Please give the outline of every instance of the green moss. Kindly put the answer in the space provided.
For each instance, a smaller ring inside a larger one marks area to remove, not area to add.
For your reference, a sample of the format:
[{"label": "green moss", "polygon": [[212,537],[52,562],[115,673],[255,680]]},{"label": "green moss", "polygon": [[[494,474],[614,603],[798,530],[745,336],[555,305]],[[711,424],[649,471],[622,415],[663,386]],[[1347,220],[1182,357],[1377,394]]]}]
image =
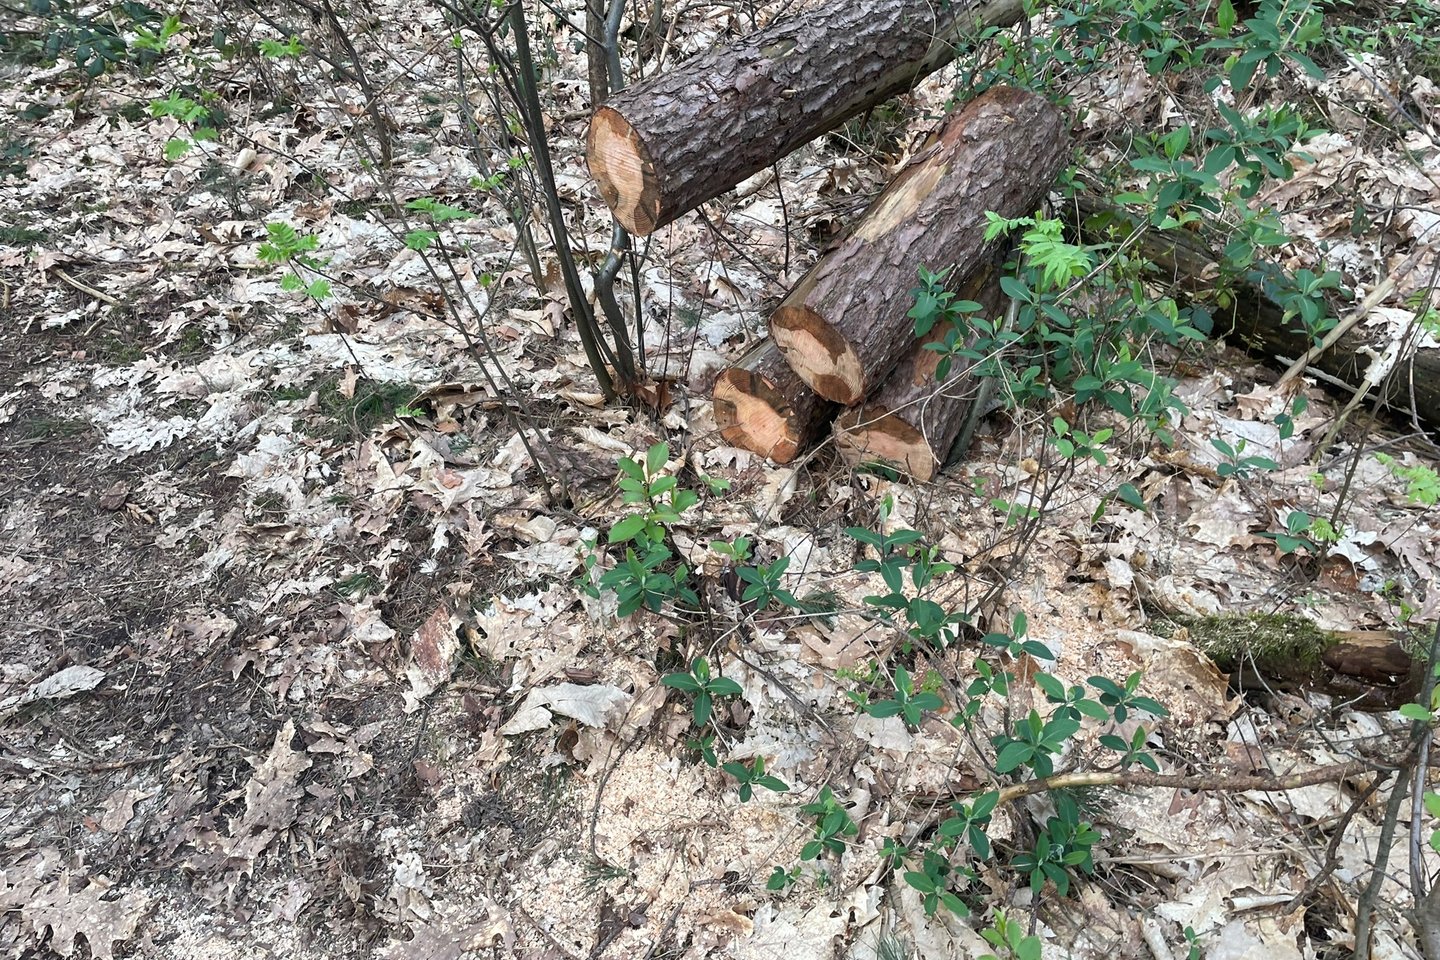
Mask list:
[{"label": "green moss", "polygon": [[116,366],[128,365],[145,358],[146,352],[142,346],[112,334],[106,334],[95,343],[95,356],[103,363]]},{"label": "green moss", "polygon": [[88,431],[90,427],[88,423],[80,420],[61,418],[31,418],[20,421],[18,425],[22,437],[27,440],[58,439],[77,436]]},{"label": "green moss", "polygon": [[346,442],[366,436],[371,430],[395,416],[395,411],[415,398],[417,391],[413,384],[390,382],[359,381],[352,398],[344,396],[338,388],[338,378],[331,376],[307,383],[276,388],[271,395],[276,401],[293,401],[307,399],[313,392],[318,398],[318,410],[307,417],[308,433],[338,442]]},{"label": "green moss", "polygon": [[1250,663],[1262,674],[1300,679],[1311,676],[1322,667],[1323,653],[1337,642],[1334,635],[1317,627],[1303,617],[1283,614],[1246,614],[1242,615],[1218,615],[1202,618],[1172,618],[1168,623],[1171,634],[1182,627],[1188,632],[1190,640],[1223,671],[1232,672]]},{"label": "green moss", "polygon": [[[0,224],[0,245],[27,248],[46,241],[49,235],[44,231],[21,225]],[[4,172],[0,169],[0,179],[3,179]]]}]

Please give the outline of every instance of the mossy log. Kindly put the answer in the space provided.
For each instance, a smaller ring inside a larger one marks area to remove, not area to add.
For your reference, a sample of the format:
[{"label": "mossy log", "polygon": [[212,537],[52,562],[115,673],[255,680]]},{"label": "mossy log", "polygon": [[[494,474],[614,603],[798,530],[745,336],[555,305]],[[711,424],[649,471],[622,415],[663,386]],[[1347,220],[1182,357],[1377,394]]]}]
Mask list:
[{"label": "mossy log", "polygon": [[1295,692],[1314,691],[1349,700],[1364,708],[1390,710],[1414,698],[1423,679],[1423,665],[1412,656],[1405,638],[1388,631],[1325,631],[1299,616],[1254,614],[1172,619],[1188,632],[1189,639],[1241,688],[1267,687]]}]

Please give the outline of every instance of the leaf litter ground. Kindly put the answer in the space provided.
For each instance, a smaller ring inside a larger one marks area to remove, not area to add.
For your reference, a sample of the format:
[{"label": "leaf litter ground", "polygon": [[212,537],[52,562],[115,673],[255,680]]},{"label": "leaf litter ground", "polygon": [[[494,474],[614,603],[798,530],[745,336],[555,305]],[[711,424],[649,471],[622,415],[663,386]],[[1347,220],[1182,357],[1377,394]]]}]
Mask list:
[{"label": "leaf litter ground", "polygon": [[[799,468],[777,468],[719,444],[704,396],[708,378],[762,326],[765,307],[882,182],[941,86],[926,87],[885,137],[856,128],[802,151],[709,211],[720,235],[690,217],[657,236],[641,278],[653,368],[679,380],[653,419],[604,406],[556,302],[516,269],[509,223],[475,194],[439,17],[383,4],[362,42],[382,56],[400,150],[391,177],[403,200],[434,195],[482,214],[455,228],[470,250],[457,284],[485,310],[501,364],[533,402],[544,442],[568,463],[575,508],[547,510],[544,485],[459,336],[433,316],[439,293],[394,233],[383,194],[358,162],[357,93],[282,62],[271,78],[301,107],[266,112],[240,72],[204,78],[222,94],[234,135],[166,164],[173,123],[131,108],[167,94],[174,76],[106,76],[82,91],[70,71],[6,64],[2,77],[30,158],[0,182],[5,324],[0,337],[0,584],[1,942],[14,954],[185,957],[881,956],[895,942],[922,956],[975,956],[985,948],[969,924],[925,918],[915,893],[879,874],[878,847],[981,784],[979,757],[941,716],[916,731],[854,713],[840,671],[861,669],[893,643],[853,614],[827,624],[722,620],[687,638],[660,620],[618,621],[571,585],[587,540],[623,514],[610,486],[617,460],[666,438],[696,472],[732,481],[678,536],[722,610],[711,537],[752,536],[768,556],[789,555],[795,593],[823,583],[850,610],[870,591],[842,527],[873,524],[881,497],[961,563],[952,602],[984,596],[1018,542],[972,479],[1021,497],[1034,481],[1029,424],[994,426],[961,471],[923,491],[843,472],[826,450]],[[1419,623],[1436,618],[1434,515],[1409,502],[1392,473],[1366,459],[1352,482],[1350,532],[1327,564],[1307,569],[1258,537],[1298,504],[1319,507],[1306,438],[1335,414],[1318,388],[1295,442],[1282,444],[1269,422],[1286,401],[1270,373],[1216,349],[1185,377],[1181,451],[1164,455],[1141,442],[1067,484],[999,607],[980,611],[999,624],[1022,608],[1068,680],[1146,670],[1146,691],[1175,712],[1156,741],[1165,769],[1282,770],[1340,759],[1347,746],[1394,735],[1390,721],[1282,691],[1241,699],[1184,635],[1159,631],[1152,617],[1285,609],[1345,630],[1388,625],[1392,583],[1420,602]],[[1303,887],[1355,785],[1327,785],[1275,796],[1140,792],[1104,797],[1097,815],[1107,835],[1099,878],[1041,911],[1038,928],[1055,956],[1143,956],[1194,927],[1213,956],[1310,957],[1344,945],[1346,912],[1373,856],[1379,809],[1367,806],[1342,839],[1335,891],[1288,915],[1260,909]],[[1319,242],[1349,188],[1416,210],[1434,199],[1435,141],[1397,145],[1346,119],[1281,197],[1292,230]],[[658,681],[703,647],[746,691],[717,718],[727,759],[761,757],[793,792],[740,805],[732,785],[687,755],[688,712]],[[605,250],[609,223],[583,173],[584,62],[559,42],[546,78],[561,188],[582,241]],[[862,828],[822,885],[811,869],[784,895],[764,890],[773,866],[793,866],[810,833],[796,808],[829,783]],[[280,271],[256,259],[267,221],[301,224],[354,294],[317,306],[280,289]],[[1347,283],[1368,288],[1402,256],[1433,263],[1436,248],[1419,215],[1396,219],[1389,245],[1347,239]],[[1177,109],[1140,71],[1120,67],[1098,79],[1092,98],[1132,117]],[[1207,435],[1242,435],[1281,468],[1260,482],[1221,481]],[[676,29],[677,52],[698,51],[746,25],[713,10]],[[1090,520],[1101,496],[1123,477],[1157,507]],[[1317,94],[1347,110],[1367,88],[1347,72]],[[1408,931],[1387,916],[1377,956],[1406,956]],[[969,656],[954,650],[914,665],[964,679]],[[1433,112],[1434,91],[1417,84],[1413,103]],[[1402,908],[1409,892],[1391,884],[1382,900]],[[1338,187],[1325,163],[1356,179]]]}]

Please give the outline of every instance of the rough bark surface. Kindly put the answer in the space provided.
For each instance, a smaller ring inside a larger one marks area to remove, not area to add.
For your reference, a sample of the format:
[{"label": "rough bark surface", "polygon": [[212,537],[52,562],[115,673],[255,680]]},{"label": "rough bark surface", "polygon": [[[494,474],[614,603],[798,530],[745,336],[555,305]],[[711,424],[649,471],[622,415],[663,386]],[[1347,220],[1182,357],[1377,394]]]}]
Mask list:
[{"label": "rough bark surface", "polygon": [[960,0],[944,5],[921,0],[844,0],[772,25],[734,43],[703,54],[612,97],[591,119],[587,153],[590,171],[617,220],[634,235],[646,235],[861,112],[905,90],[953,58],[957,41],[988,26],[1014,24],[1023,16],[1022,0]]},{"label": "rough bark surface", "polygon": [[[1233,308],[1216,314],[1214,334],[1261,354],[1291,362],[1309,347],[1308,337],[1284,319],[1284,310],[1265,293],[1260,277],[1253,277],[1232,284]],[[1156,263],[1163,277],[1173,278],[1183,294],[1199,298],[1214,288],[1215,265],[1222,259],[1202,235],[1146,234],[1137,245],[1140,255]],[[1408,350],[1398,369],[1375,393],[1401,417],[1415,416],[1432,426],[1440,426],[1440,349],[1422,347]],[[1309,365],[1353,388],[1361,387],[1375,357],[1383,355],[1390,345],[1377,336],[1375,329],[1361,322]],[[1094,202],[1081,203],[1082,231],[1087,240],[1113,240],[1110,228],[1125,215]]]},{"label": "rough bark surface", "polygon": [[771,340],[765,340],[748,351],[738,362],[721,373],[713,391],[714,415],[722,436],[728,444],[755,452],[778,463],[788,463],[805,450],[821,435],[838,409],[834,404],[821,398],[793,372]]},{"label": "rough bark surface", "polygon": [[[942,341],[948,331],[939,324],[924,342],[916,344],[871,399],[842,413],[833,427],[840,457],[852,465],[871,462],[885,463],[921,482],[929,482],[943,466],[973,407],[979,384],[965,372],[966,361],[957,361],[943,382],[936,382],[936,371],[941,355],[924,347],[925,343]],[[997,319],[1002,311],[1003,296],[1000,290],[998,265],[982,265],[958,288],[958,297],[981,303],[985,317]]]},{"label": "rough bark surface", "polygon": [[770,317],[771,334],[792,368],[821,396],[852,406],[874,391],[915,342],[907,314],[920,265],[936,271],[958,264],[957,276],[965,276],[994,248],[984,242],[987,210],[1012,218],[1034,212],[1069,154],[1069,139],[1059,110],[1038,95],[1007,88],[994,88],[964,108],[945,125],[936,141],[916,155],[892,181],[839,246],[819,260]]}]

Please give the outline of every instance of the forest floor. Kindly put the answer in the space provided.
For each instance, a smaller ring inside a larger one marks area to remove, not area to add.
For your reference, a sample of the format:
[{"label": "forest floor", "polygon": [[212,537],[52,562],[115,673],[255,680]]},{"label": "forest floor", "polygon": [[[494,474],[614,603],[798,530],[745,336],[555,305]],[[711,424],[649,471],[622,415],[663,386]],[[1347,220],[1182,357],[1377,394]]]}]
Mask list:
[{"label": "forest floor", "polygon": [[[1144,671],[1144,691],[1171,710],[1151,741],[1165,771],[1248,774],[1333,764],[1404,729],[1398,716],[1304,689],[1237,689],[1175,624],[1234,614],[1294,615],[1330,631],[1393,631],[1401,615],[1421,630],[1440,620],[1436,515],[1388,465],[1353,449],[1378,442],[1405,467],[1437,467],[1429,440],[1390,428],[1314,449],[1346,398],[1304,381],[1309,407],[1286,439],[1273,422],[1292,402],[1273,365],[1213,342],[1177,368],[1186,414],[1170,451],[1141,436],[1075,473],[1047,504],[1039,542],[1021,541],[993,497],[1022,498],[1042,431],[1018,417],[992,417],[965,462],[925,488],[849,470],[827,449],[785,468],[722,444],[706,398],[715,373],[762,330],[766,311],[897,167],[954,78],[943,73],[893,111],[805,148],[753,183],[655,235],[640,276],[655,392],[650,407],[602,403],[542,248],[547,290],[522,266],[504,210],[471,182],[505,161],[501,147],[479,165],[461,115],[447,27],[433,6],[381,2],[358,37],[387,96],[393,164],[377,179],[360,91],[302,59],[223,58],[210,47],[217,11],[190,3],[171,52],[150,67],[87,79],[70,62],[0,61],[0,478],[0,946],[11,956],[228,958],[972,957],[988,951],[972,922],[924,913],[918,893],[881,869],[880,846],[985,782],[972,746],[942,713],[916,728],[856,712],[845,693],[892,642],[859,613],[873,584],[844,528],[889,522],[919,529],[957,563],[951,598],[1003,594],[981,614],[1002,629],[1022,610],[1069,682]],[[1342,821],[1361,787],[1337,781],[1279,794],[1133,789],[1099,798],[1096,875],[1036,905],[1047,957],[1184,957],[1188,926],[1211,958],[1338,956],[1379,841],[1382,797]],[[1345,230],[1357,194],[1377,210],[1440,206],[1440,96],[1419,82],[1399,93],[1422,119],[1403,139],[1337,120],[1274,202],[1299,237],[1294,264],[1318,263],[1320,243],[1360,297],[1407,257],[1412,267],[1376,316],[1397,320],[1440,256],[1438,239],[1402,216],[1355,237]],[[614,486],[618,461],[664,441],[701,502],[679,533],[720,616],[701,632],[646,615],[624,619],[577,587],[588,544],[626,513]],[[588,270],[608,246],[609,219],[584,170],[585,60],[545,12],[547,109],[565,206]],[[433,198],[478,214],[449,227],[465,251],[449,292],[480,312],[513,396],[493,393],[396,216],[393,199]],[[836,593],[838,616],[793,624],[726,607],[710,539],[740,537],[791,561],[788,584]],[[744,688],[716,717],[725,760],[761,757],[790,790],[740,803],[733,780],[692,757],[689,705],[658,680],[704,654]],[[318,302],[283,286],[284,269],[260,258],[268,224],[284,222],[314,237],[334,294]],[[861,828],[842,852],[802,866],[788,890],[766,889],[774,868],[795,868],[814,824],[798,809],[829,785]],[[1418,956],[1404,913],[1411,840],[1395,836],[1374,956]],[[1122,64],[1081,94],[1124,114],[1160,116],[1175,105],[1136,64]],[[1325,516],[1345,496],[1345,531],[1323,559],[1280,553],[1271,537],[1294,508]],[[150,104],[201,90],[227,114],[219,135],[167,160],[166,147],[191,131]],[[673,33],[674,58],[745,31],[740,14],[717,7],[689,12]],[[1242,438],[1277,468],[1261,477],[1220,477],[1212,436]],[[569,485],[563,508],[507,415],[515,398]],[[955,648],[920,656],[952,706],[976,653]],[[1314,95],[1320,111],[1350,109],[1369,88],[1341,69]],[[1307,904],[1278,912],[1321,868],[1335,823],[1334,880]],[[1134,484],[1151,509],[1096,508],[1121,481]],[[993,879],[992,898],[1028,915],[1029,895]],[[246,42],[284,34],[231,12]],[[996,843],[1024,831],[1000,816]]]}]

